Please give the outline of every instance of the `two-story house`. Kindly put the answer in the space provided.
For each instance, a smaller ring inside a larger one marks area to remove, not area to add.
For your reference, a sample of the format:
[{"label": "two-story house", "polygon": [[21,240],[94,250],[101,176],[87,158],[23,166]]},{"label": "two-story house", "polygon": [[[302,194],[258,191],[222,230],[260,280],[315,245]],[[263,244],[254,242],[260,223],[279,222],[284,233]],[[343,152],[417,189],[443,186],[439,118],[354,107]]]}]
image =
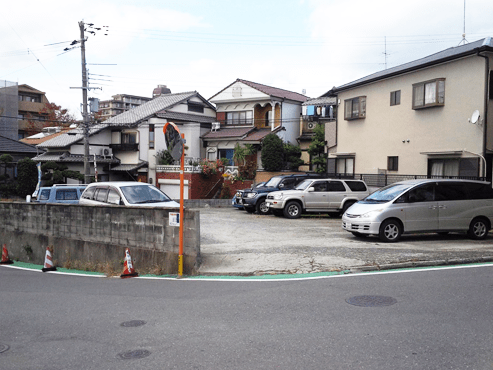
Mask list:
[{"label": "two-story house", "polygon": [[326,126],[326,136],[328,152],[328,172],[343,174],[380,174],[444,176],[462,176],[485,177],[491,181],[493,150],[493,74],[492,69],[493,43],[490,37],[470,43],[450,48],[415,61],[384,70],[332,89],[322,96],[337,98],[337,127]]},{"label": "two-story house", "polygon": [[[294,92],[240,79],[235,81],[213,96],[208,100],[216,105],[217,115],[217,126],[211,131],[202,136],[206,150],[207,159],[213,160],[221,158],[233,159],[234,148],[237,143],[244,144],[253,144],[259,147],[264,137],[274,131],[283,141],[295,144],[299,134],[299,119],[302,110],[301,106],[308,98],[304,95]],[[257,163],[261,163],[258,156]]]},{"label": "two-story house", "polygon": [[[211,124],[216,118],[215,108],[196,91],[161,95],[145,103],[109,119],[100,124],[90,125],[89,130],[89,138],[91,174],[94,175],[94,163],[96,163],[99,181],[138,180],[154,183],[156,179],[156,156],[158,152],[166,148],[163,130],[164,124],[170,121],[174,122],[185,136],[187,149],[185,153],[187,157],[201,158],[206,153],[199,137],[210,130]],[[35,161],[45,162],[50,161],[66,164],[70,169],[83,173],[84,154],[83,129],[79,127],[38,145],[38,147],[45,148],[47,152],[34,158]]]}]

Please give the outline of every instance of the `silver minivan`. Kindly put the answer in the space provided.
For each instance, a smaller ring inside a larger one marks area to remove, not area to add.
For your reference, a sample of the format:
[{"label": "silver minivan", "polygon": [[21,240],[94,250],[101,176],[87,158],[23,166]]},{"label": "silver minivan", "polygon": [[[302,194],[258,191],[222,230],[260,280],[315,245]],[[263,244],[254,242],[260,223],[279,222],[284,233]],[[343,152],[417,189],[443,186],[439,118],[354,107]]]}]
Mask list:
[{"label": "silver minivan", "polygon": [[412,233],[435,232],[446,234],[450,232],[467,232],[472,239],[482,239],[486,238],[493,222],[493,191],[491,183],[482,181],[462,180],[442,180],[427,179],[423,180],[410,180],[392,184],[378,190],[349,208],[342,217],[342,228],[359,237],[375,235],[385,242],[397,242],[403,233]]}]

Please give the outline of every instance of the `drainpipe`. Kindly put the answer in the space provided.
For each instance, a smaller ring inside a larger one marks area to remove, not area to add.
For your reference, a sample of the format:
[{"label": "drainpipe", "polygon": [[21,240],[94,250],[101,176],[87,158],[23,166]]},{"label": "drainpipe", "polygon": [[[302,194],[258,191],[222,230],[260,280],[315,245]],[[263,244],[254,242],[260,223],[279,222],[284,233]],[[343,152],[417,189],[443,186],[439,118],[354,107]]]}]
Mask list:
[{"label": "drainpipe", "polygon": [[[490,74],[489,67],[489,56],[481,55],[478,50],[477,56],[481,57],[485,59],[485,80],[484,103],[484,121],[483,144],[483,154],[486,155],[487,145],[488,111],[488,104],[489,100],[488,96],[489,90],[488,91],[489,75]],[[486,43],[489,45],[491,38],[488,37],[483,44],[484,46]],[[487,169],[485,168],[484,172],[484,177],[486,177],[486,173]]]}]

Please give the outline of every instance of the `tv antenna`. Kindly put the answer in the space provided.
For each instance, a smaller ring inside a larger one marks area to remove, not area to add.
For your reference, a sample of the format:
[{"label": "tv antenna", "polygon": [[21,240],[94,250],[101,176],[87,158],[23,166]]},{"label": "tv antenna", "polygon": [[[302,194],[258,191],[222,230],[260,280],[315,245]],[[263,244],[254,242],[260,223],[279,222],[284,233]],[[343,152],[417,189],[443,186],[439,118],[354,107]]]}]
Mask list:
[{"label": "tv antenna", "polygon": [[465,39],[466,35],[465,25],[466,11],[466,0],[464,0],[464,9],[463,26],[463,30],[462,39],[459,45],[463,44],[464,45],[469,42]]}]

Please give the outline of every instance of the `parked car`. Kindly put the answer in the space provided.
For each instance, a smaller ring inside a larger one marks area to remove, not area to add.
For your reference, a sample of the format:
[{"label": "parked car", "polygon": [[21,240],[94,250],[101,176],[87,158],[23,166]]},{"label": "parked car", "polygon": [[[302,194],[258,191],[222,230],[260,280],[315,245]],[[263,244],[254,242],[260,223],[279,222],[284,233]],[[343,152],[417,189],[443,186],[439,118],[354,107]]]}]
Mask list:
[{"label": "parked car", "polygon": [[[241,201],[242,195],[244,191],[245,190],[238,190],[235,194],[232,199],[232,206],[239,209],[244,209],[244,208]],[[265,184],[265,182],[261,182],[251,187],[250,189],[261,187]]]},{"label": "parked car", "polygon": [[467,232],[472,239],[482,239],[486,238],[493,222],[493,191],[491,183],[479,181],[457,180],[428,180],[412,180],[395,183],[378,190],[348,209],[342,217],[342,228],[359,237],[375,235],[385,242],[395,242],[399,240],[402,234],[410,233],[437,232],[442,235],[451,232]]},{"label": "parked car", "polygon": [[41,187],[37,193],[36,196],[35,202],[44,203],[55,203],[76,204],[78,203],[82,193],[85,189],[87,185],[73,185],[57,184],[50,187]]},{"label": "parked car", "polygon": [[364,181],[358,180],[318,179],[306,179],[299,184],[294,190],[285,190],[272,192],[267,195],[266,204],[276,215],[283,215],[287,218],[299,218],[304,213],[328,213],[333,216],[338,216],[345,212],[351,205],[363,199],[369,195],[368,189]]},{"label": "parked car", "polygon": [[136,182],[99,182],[88,185],[80,199],[78,204],[97,205],[118,205],[144,207],[156,207],[179,208],[179,204],[171,199],[164,193],[154,186],[146,183]]},{"label": "parked car", "polygon": [[322,178],[322,175],[305,173],[306,174],[296,174],[275,176],[269,179],[263,186],[253,189],[246,189],[243,191],[241,200],[245,210],[250,213],[254,213],[256,211],[258,214],[265,215],[270,212],[269,208],[266,204],[266,199],[268,194],[274,191],[293,189],[302,181],[309,178]]}]

